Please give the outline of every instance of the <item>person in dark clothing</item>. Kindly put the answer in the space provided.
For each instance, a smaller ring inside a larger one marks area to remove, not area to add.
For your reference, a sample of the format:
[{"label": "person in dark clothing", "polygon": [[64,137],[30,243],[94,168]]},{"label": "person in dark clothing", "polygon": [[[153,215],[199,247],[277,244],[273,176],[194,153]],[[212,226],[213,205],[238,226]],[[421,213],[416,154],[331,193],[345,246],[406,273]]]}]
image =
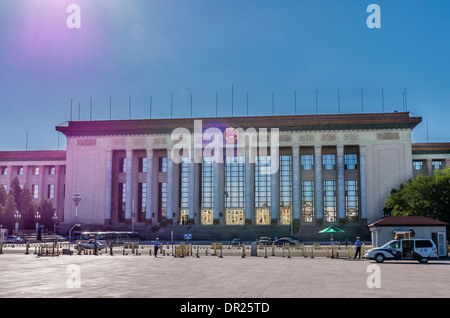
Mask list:
[{"label": "person in dark clothing", "polygon": [[358,255],[360,260],[361,258],[361,249],[362,243],[359,236],[358,238],[357,236],[357,239],[355,243],[356,249],[355,255],[354,258],[355,259]]},{"label": "person in dark clothing", "polygon": [[157,257],[157,253],[160,246],[159,238],[156,238],[156,241],[154,243],[154,256]]}]

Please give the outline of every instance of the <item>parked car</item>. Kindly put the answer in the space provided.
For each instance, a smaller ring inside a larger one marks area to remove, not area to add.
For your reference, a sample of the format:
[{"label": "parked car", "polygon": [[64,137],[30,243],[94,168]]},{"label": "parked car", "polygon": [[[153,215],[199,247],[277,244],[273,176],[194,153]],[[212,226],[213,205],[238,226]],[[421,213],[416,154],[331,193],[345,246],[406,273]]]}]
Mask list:
[{"label": "parked car", "polygon": [[26,241],[25,239],[18,236],[12,235],[8,236],[7,236],[5,240],[3,240],[3,243],[17,243],[21,244],[22,243],[26,243]]},{"label": "parked car", "polygon": [[427,263],[429,259],[439,259],[437,249],[433,241],[429,239],[408,239],[406,240],[393,240],[380,247],[374,248],[367,251],[364,257],[370,260],[374,260],[379,263],[381,263],[385,260],[417,260],[421,263]]},{"label": "parked car", "polygon": [[300,241],[299,240],[287,237],[283,237],[283,238],[278,239],[273,242],[274,245],[281,245],[281,246],[286,244],[287,245],[295,245],[300,243]]},{"label": "parked car", "polygon": [[258,240],[258,242],[259,244],[268,245],[272,244],[272,242],[270,238],[268,237],[260,237]]},{"label": "parked car", "polygon": [[234,246],[239,246],[241,245],[241,241],[240,238],[235,238],[231,241],[231,245]]}]

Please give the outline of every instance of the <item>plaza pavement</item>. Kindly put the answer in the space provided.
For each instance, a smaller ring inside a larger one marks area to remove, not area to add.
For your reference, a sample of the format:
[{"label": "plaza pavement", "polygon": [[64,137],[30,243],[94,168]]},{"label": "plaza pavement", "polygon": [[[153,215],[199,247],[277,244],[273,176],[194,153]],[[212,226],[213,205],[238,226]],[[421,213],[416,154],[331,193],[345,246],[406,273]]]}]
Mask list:
[{"label": "plaza pavement", "polygon": [[[118,251],[112,256],[104,253],[98,256],[92,255],[67,255],[39,257],[31,253],[26,255],[19,251],[9,252],[0,255],[0,298],[97,298],[101,297],[128,298],[184,298],[188,299],[211,298],[271,299],[276,298],[343,298],[350,297],[375,298],[379,297],[388,298],[402,297],[423,298],[438,298],[450,296],[450,260],[444,259],[423,264],[413,261],[396,261],[377,264],[372,261],[344,258],[334,259],[323,257],[309,258],[299,257],[252,257],[226,256],[222,258],[210,256],[176,258],[169,256],[143,254],[139,255],[123,255]],[[370,288],[367,282],[373,278],[369,265],[377,265],[379,288]]]}]

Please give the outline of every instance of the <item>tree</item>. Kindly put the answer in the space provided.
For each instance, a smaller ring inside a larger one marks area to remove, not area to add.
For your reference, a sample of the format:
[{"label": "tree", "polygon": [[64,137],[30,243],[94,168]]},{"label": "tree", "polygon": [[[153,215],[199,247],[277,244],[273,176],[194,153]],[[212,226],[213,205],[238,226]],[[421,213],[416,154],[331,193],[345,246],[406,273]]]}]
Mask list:
[{"label": "tree", "polygon": [[51,199],[46,199],[42,198],[39,204],[39,205],[38,209],[41,215],[41,224],[43,224],[46,229],[53,229],[53,220],[52,218],[54,214],[55,208]]},{"label": "tree", "polygon": [[4,211],[5,225],[4,227],[9,229],[10,233],[12,232],[12,231],[15,227],[15,220],[14,215],[16,212],[16,205],[14,195],[8,195],[7,199],[6,200]]},{"label": "tree", "polygon": [[19,197],[22,191],[21,187],[20,186],[20,182],[17,176],[16,176],[12,179],[10,187],[10,194],[13,194],[16,204],[17,205],[19,201]]},{"label": "tree", "polygon": [[402,184],[399,190],[394,189],[385,201],[385,212],[389,212],[395,215],[404,215],[409,216],[417,215],[424,216],[450,223],[450,168],[446,168],[448,169],[435,171],[434,176],[424,175],[419,175],[409,180],[406,184]]}]

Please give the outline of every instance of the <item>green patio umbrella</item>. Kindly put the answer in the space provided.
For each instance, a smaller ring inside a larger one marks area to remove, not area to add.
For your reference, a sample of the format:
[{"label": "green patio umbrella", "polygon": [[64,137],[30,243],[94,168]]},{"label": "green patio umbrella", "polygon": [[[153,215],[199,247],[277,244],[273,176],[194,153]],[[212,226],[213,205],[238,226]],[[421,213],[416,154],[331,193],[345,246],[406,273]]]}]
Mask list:
[{"label": "green patio umbrella", "polygon": [[318,232],[319,233],[331,233],[331,240],[333,240],[333,233],[342,233],[346,232],[342,230],[334,227],[332,226],[330,226]]}]

